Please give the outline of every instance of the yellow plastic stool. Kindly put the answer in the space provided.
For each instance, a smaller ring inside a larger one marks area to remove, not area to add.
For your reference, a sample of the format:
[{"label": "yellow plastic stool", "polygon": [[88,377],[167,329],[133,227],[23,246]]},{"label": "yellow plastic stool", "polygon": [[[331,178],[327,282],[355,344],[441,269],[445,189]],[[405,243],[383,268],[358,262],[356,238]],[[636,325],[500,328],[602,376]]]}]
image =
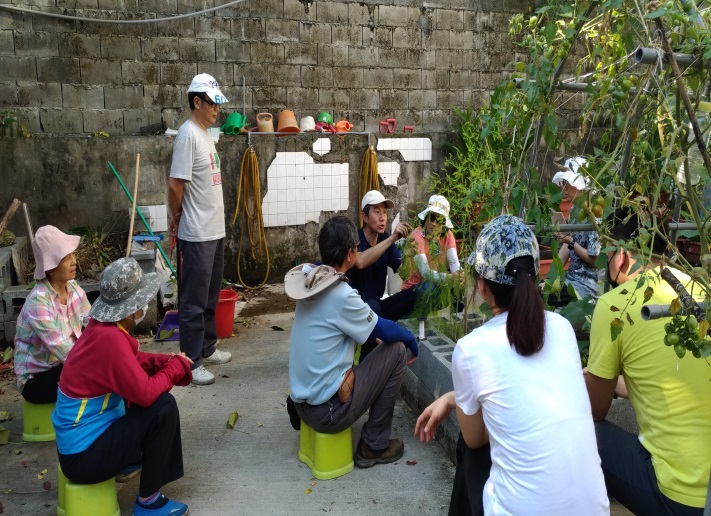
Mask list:
[{"label": "yellow plastic stool", "polygon": [[22,440],[31,442],[54,441],[56,437],[51,417],[53,411],[56,403],[42,404],[34,404],[24,400],[23,411],[24,426]]},{"label": "yellow plastic stool", "polygon": [[318,433],[301,421],[300,438],[299,460],[309,466],[314,477],[321,480],[329,480],[346,474],[354,469],[352,446],[352,436],[350,428],[336,434]]},{"label": "yellow plastic stool", "polygon": [[75,484],[68,480],[59,467],[58,472],[58,503],[57,512],[58,516],[120,516],[120,509],[118,503],[114,478],[97,484]]}]

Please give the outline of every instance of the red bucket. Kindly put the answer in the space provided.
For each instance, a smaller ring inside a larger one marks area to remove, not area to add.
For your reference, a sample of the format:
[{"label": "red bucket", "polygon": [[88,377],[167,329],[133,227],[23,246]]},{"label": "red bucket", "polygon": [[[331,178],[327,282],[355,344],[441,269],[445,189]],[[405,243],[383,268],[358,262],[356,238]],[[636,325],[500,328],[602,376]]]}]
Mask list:
[{"label": "red bucket", "polygon": [[226,338],[231,336],[233,328],[235,305],[239,298],[238,293],[232,290],[226,289],[221,290],[215,314],[216,322],[217,338]]}]

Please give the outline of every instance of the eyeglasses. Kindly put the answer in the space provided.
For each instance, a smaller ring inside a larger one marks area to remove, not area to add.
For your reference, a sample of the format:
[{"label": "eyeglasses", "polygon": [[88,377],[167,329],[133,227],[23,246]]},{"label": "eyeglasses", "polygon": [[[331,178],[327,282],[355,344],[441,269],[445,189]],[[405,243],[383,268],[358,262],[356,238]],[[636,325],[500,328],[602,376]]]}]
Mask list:
[{"label": "eyeglasses", "polygon": [[205,95],[199,97],[201,100],[211,106],[213,106],[217,104],[214,102],[205,94]]}]

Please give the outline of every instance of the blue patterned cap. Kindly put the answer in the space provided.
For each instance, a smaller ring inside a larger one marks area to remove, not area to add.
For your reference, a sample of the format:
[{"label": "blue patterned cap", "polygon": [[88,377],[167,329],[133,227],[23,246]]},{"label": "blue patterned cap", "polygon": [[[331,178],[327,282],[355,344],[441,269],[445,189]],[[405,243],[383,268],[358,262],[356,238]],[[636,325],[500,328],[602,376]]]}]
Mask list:
[{"label": "blue patterned cap", "polygon": [[534,271],[537,275],[540,269],[539,248],[533,231],[525,225],[521,219],[512,215],[502,215],[495,218],[488,223],[477,238],[475,252],[469,256],[468,263],[475,266],[475,270],[483,277],[494,282],[507,285],[515,285],[515,277],[505,273],[506,266],[512,259],[523,256],[532,256],[534,260]]}]

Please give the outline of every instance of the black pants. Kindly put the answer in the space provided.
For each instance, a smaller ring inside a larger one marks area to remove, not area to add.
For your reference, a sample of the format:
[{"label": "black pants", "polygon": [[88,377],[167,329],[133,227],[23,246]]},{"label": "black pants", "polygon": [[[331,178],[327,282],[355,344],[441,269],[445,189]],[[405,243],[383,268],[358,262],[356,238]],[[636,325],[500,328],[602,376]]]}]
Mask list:
[{"label": "black pants", "polygon": [[456,454],[457,462],[448,516],[484,516],[483,501],[483,494],[485,485],[489,477],[492,464],[490,453],[490,445],[487,444],[479,448],[473,449],[467,446],[462,434],[460,432],[458,440]]},{"label": "black pants", "polygon": [[83,484],[101,483],[115,476],[128,466],[142,464],[139,496],[147,497],[160,490],[161,486],[183,477],[183,468],[179,413],[175,398],[169,393],[163,393],[151,407],[143,408],[133,405],[127,409],[125,416],[118,419],[97,438],[87,450],[78,453],[65,455],[59,453],[59,462],[65,476],[73,482]]},{"label": "black pants", "polygon": [[55,403],[57,399],[57,390],[61,372],[64,364],[60,364],[44,372],[34,374],[34,376],[26,382],[21,393],[24,399],[30,403],[39,404],[44,404]]},{"label": "black pants", "polygon": [[667,498],[659,489],[650,453],[642,446],[637,436],[607,421],[597,421],[595,427],[598,449],[608,494],[617,500],[634,514],[649,516],[662,515],[703,515],[703,509],[686,506]]},{"label": "black pants", "polygon": [[413,311],[417,300],[417,294],[415,290],[415,286],[410,288],[396,293],[384,299],[363,299],[378,316],[396,322]]},{"label": "black pants", "polygon": [[224,238],[217,240],[202,242],[193,242],[178,240],[179,256],[178,271],[180,348],[193,362],[191,369],[195,369],[202,364],[202,359],[213,354],[216,348],[217,336],[215,313],[222,285],[224,258]]}]

